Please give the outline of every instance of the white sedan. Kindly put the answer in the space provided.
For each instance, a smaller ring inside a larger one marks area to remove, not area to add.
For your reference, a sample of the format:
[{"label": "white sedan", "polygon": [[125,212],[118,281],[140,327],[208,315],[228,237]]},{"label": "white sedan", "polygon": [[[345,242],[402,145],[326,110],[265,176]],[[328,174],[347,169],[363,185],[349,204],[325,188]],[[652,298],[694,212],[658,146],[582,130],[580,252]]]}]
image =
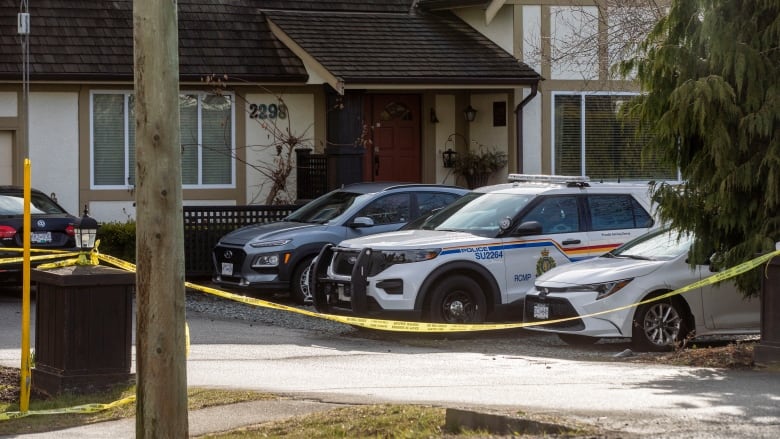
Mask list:
[{"label": "white sedan", "polygon": [[693,236],[662,230],[639,237],[614,250],[599,257],[558,267],[540,276],[525,297],[524,318],[526,322],[543,322],[575,317],[581,317],[559,322],[530,326],[531,330],[554,332],[564,341],[570,344],[594,343],[601,338],[630,338],[637,349],[655,351],[671,349],[686,338],[693,336],[759,333],[760,301],[757,297],[745,298],[730,281],[710,285],[636,307],[631,307],[593,316],[588,315],[631,305],[683,287],[713,274],[708,265],[690,266],[687,260]]}]

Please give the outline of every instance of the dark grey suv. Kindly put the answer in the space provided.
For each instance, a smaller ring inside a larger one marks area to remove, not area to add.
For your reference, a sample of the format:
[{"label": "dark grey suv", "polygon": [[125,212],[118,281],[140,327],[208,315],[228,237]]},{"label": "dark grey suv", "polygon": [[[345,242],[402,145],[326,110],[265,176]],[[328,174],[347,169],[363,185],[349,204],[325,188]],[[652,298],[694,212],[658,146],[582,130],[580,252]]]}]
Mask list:
[{"label": "dark grey suv", "polygon": [[326,244],[337,244],[343,240],[397,230],[408,222],[450,204],[468,191],[458,187],[429,184],[357,183],[328,193],[310,202],[279,222],[247,226],[236,230],[222,237],[214,248],[212,256],[215,270],[213,281],[222,286],[234,289],[246,289],[261,292],[279,292],[288,291],[297,303],[305,303],[309,298],[307,276],[311,261]]}]

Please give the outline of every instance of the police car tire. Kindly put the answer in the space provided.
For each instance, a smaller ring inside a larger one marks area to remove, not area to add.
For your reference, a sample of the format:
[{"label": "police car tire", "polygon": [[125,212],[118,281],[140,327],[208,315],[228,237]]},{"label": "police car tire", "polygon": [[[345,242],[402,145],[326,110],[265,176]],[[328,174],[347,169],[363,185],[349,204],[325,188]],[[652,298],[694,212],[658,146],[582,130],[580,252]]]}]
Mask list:
[{"label": "police car tire", "polygon": [[[433,289],[430,302],[429,316],[432,322],[441,323],[484,323],[487,313],[487,306],[486,299],[478,283],[468,276],[457,275],[455,276],[447,276]],[[465,302],[467,308],[466,319],[457,319],[445,312],[448,302],[459,301]]]}]

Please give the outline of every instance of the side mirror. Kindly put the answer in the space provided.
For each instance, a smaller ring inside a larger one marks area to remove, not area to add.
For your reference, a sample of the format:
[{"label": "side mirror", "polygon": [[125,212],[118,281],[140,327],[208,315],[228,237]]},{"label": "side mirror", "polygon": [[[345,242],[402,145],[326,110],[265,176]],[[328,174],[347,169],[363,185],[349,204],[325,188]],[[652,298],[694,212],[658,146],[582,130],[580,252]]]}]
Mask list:
[{"label": "side mirror", "polygon": [[522,223],[514,229],[512,235],[517,236],[521,236],[538,235],[542,234],[543,227],[541,223],[537,221],[527,221]]},{"label": "side mirror", "polygon": [[356,217],[349,225],[350,227],[355,228],[360,228],[371,227],[375,225],[374,221],[371,218],[367,217]]}]

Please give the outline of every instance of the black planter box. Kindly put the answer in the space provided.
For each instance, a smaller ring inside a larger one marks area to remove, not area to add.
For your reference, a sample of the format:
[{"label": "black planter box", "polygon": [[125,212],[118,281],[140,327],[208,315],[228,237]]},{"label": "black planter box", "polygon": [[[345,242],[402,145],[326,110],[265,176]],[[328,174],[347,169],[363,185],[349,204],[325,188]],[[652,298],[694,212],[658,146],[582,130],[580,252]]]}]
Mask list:
[{"label": "black planter box", "polygon": [[32,390],[53,396],[62,393],[86,393],[106,389],[119,384],[127,384],[134,381],[134,374],[130,373],[131,361],[134,273],[102,266],[73,266],[47,270],[32,270],[31,279],[37,286],[35,329],[35,366],[32,372]]},{"label": "black planter box", "polygon": [[[770,261],[763,277],[761,297],[761,339],[754,349],[754,363],[764,366],[780,367],[780,257],[775,257]],[[763,266],[756,269],[764,270]]]}]

